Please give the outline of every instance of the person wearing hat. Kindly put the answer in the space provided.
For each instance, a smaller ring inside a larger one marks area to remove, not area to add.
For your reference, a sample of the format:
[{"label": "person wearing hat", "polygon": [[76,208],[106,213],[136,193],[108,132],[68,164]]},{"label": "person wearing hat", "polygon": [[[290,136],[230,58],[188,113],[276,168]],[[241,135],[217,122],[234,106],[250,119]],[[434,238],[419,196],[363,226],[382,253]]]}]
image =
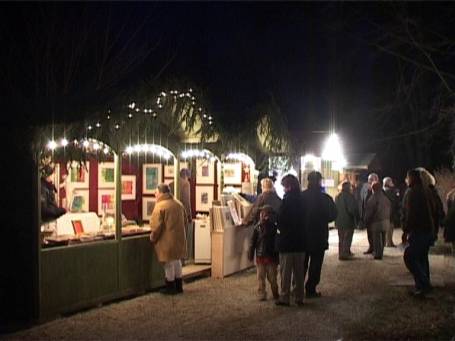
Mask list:
[{"label": "person wearing hat", "polygon": [[302,194],[303,205],[305,208],[305,220],[304,224],[306,228],[306,252],[304,264],[304,272],[309,274],[305,284],[306,298],[313,298],[321,296],[320,292],[316,291],[316,287],[320,281],[321,271],[325,252],[328,248],[328,239],[329,235],[328,224],[336,219],[337,215],[337,210],[333,199],[327,194],[322,192],[322,174],[316,171],[313,171],[308,174],[308,188]]},{"label": "person wearing hat", "polygon": [[256,253],[256,262],[258,285],[258,294],[259,300],[264,301],[267,299],[266,283],[265,284],[266,277],[270,284],[274,300],[279,300],[277,280],[277,271],[279,260],[279,255],[275,248],[277,231],[277,224],[274,218],[275,212],[272,206],[268,205],[264,205],[259,208],[260,214],[259,222],[255,226],[250,242],[248,257],[250,261],[254,261],[254,256]]},{"label": "person wearing hat", "polygon": [[58,206],[55,195],[57,191],[52,179],[52,176],[54,172],[54,168],[49,165],[45,165],[42,170],[41,183],[40,181],[41,186],[40,190],[41,198],[40,197],[41,205],[41,218],[42,222],[48,222],[54,220],[58,218],[62,215],[66,213],[65,209]]}]

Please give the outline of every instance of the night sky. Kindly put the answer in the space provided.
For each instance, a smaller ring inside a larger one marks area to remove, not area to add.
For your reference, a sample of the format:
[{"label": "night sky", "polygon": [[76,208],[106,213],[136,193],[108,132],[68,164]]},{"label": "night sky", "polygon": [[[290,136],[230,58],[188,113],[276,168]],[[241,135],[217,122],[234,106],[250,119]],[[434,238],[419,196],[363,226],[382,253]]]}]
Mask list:
[{"label": "night sky", "polygon": [[[382,31],[375,26],[389,27],[400,11],[408,10],[421,19],[416,27],[433,27],[435,23],[443,22],[446,35],[450,24],[454,8],[452,4],[412,3],[408,4],[320,2],[276,3],[171,2],[153,3],[45,4],[22,4],[4,6],[1,28],[3,45],[10,47],[2,50],[2,59],[16,79],[28,78],[24,93],[26,98],[28,86],[33,83],[34,59],[27,56],[27,51],[34,51],[26,44],[31,32],[37,31],[35,39],[39,39],[39,32],[45,32],[49,18],[56,18],[64,29],[78,27],[80,17],[87,13],[91,15],[90,24],[101,33],[107,14],[111,16],[110,25],[121,27],[126,22],[126,26],[119,36],[119,41],[127,41],[131,35],[141,41],[159,42],[146,61],[119,81],[116,88],[124,89],[139,82],[160,70],[159,77],[154,82],[158,84],[169,79],[186,80],[202,89],[215,117],[231,118],[237,122],[257,104],[273,97],[288,120],[291,133],[297,141],[310,147],[320,141],[322,133],[333,127],[342,136],[346,151],[387,153],[399,147],[402,141],[396,140],[386,145],[380,142],[392,129],[399,111],[388,110],[387,124],[379,125],[376,119],[377,111],[393,102],[396,96],[397,58],[381,51],[372,44],[378,41],[388,46],[397,46],[394,42],[380,41]],[[13,94],[1,102],[13,111],[21,107],[24,101],[19,99],[14,102],[15,84],[9,84],[2,89]],[[383,167],[397,173],[419,161],[410,158],[394,170],[395,158],[385,155]],[[448,163],[442,158],[427,161],[430,167]],[[63,35],[60,44],[63,48],[71,43],[71,35]],[[146,23],[139,33],[134,33],[133,23]],[[94,44],[86,54],[95,53],[98,45]],[[440,141],[444,148],[449,149],[450,142]],[[55,17],[45,17],[48,12],[56,13]],[[444,67],[453,67],[453,63],[447,63]],[[31,112],[30,106],[21,112]],[[21,58],[17,64],[10,62]],[[123,49],[120,43],[115,49]],[[134,47],[128,52],[134,55]]]}]

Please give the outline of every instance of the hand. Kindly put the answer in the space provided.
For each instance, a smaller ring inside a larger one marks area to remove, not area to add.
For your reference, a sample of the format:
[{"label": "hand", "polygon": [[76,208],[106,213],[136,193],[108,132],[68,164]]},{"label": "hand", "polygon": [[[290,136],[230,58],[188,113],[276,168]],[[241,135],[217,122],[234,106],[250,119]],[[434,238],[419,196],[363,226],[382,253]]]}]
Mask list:
[{"label": "hand", "polygon": [[152,231],[150,234],[150,240],[153,244],[155,242],[154,238],[154,234]]}]

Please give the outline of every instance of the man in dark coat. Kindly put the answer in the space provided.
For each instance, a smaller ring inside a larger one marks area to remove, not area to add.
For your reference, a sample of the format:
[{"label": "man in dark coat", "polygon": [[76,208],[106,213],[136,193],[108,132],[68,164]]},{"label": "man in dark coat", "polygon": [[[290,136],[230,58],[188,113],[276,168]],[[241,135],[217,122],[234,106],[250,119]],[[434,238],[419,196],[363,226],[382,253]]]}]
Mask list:
[{"label": "man in dark coat", "polygon": [[320,293],[316,291],[316,287],[319,283],[325,251],[328,247],[328,239],[329,235],[328,228],[328,223],[335,220],[337,215],[336,207],[332,198],[328,195],[322,192],[321,182],[323,176],[318,172],[314,171],[308,174],[308,189],[302,193],[302,199],[305,210],[306,244],[306,253],[304,266],[305,268],[305,275],[308,271],[308,277],[305,285],[306,297],[310,298],[315,297],[319,297]]},{"label": "man in dark coat", "polygon": [[287,306],[290,306],[290,294],[291,278],[295,283],[295,287],[294,291],[295,297],[295,303],[298,305],[303,305],[304,287],[305,271],[304,273],[305,250],[305,230],[304,223],[305,209],[302,204],[302,200],[299,181],[295,176],[289,174],[283,177],[282,182],[285,192],[278,216],[277,247],[279,253],[281,281],[281,291],[279,299],[275,304]]},{"label": "man in dark coat", "polygon": [[363,253],[365,254],[373,254],[373,239],[371,229],[366,226],[365,217],[366,206],[367,202],[372,195],[372,191],[371,186],[373,182],[378,182],[380,177],[375,173],[370,173],[368,177],[368,182],[363,185],[361,189],[360,196],[361,201],[360,212],[360,228],[367,228],[367,233],[369,245],[368,250]]},{"label": "man in dark coat", "polygon": [[58,206],[55,196],[57,190],[55,186],[52,181],[52,176],[54,172],[54,168],[48,165],[45,165],[42,171],[41,182],[41,200],[40,198],[41,206],[41,219],[43,223],[51,221],[56,219],[66,213],[65,209]]}]

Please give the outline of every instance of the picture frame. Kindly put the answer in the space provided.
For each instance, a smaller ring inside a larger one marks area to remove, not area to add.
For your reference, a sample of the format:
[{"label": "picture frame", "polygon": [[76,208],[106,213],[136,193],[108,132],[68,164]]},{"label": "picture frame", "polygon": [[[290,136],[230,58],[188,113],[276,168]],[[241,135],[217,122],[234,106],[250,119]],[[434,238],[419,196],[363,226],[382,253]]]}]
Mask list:
[{"label": "picture frame", "polygon": [[100,162],[98,165],[98,188],[115,188],[115,166],[114,162]]},{"label": "picture frame", "polygon": [[80,235],[84,233],[84,230],[83,225],[81,220],[71,220],[72,226],[73,226],[74,234],[76,235]]},{"label": "picture frame", "polygon": [[241,163],[224,163],[223,168],[224,184],[239,185],[241,185],[242,179],[241,177],[242,173],[242,167]]},{"label": "picture frame", "polygon": [[98,192],[98,214],[101,214],[100,215],[104,213],[109,214],[115,214],[115,190],[113,189],[99,189]]},{"label": "picture frame", "polygon": [[214,184],[215,180],[215,161],[213,160],[201,159],[197,159],[196,162],[196,184]]},{"label": "picture frame", "polygon": [[156,203],[156,198],[154,197],[143,197],[142,200],[142,220],[145,221],[149,221],[150,223],[151,216]]},{"label": "picture frame", "polygon": [[135,200],[136,198],[136,176],[134,175],[122,175],[121,178],[122,188],[121,197],[122,201],[131,200]]},{"label": "picture frame", "polygon": [[195,194],[196,198],[196,211],[199,212],[209,212],[209,210],[212,206],[212,204],[214,197],[214,187],[212,186],[196,186]]},{"label": "picture frame", "polygon": [[90,162],[88,161],[84,163],[81,163],[74,161],[68,162],[67,166],[68,170],[68,175],[67,180],[70,187],[77,188],[89,188],[89,178]]},{"label": "picture frame", "polygon": [[142,184],[143,194],[154,194],[158,184],[162,182],[161,169],[161,164],[143,164],[143,173]]},{"label": "picture frame", "polygon": [[[174,166],[173,164],[171,165],[164,165],[164,178],[173,178],[174,176]],[[185,169],[185,168],[188,169],[188,162],[184,161],[186,162],[180,162],[180,170]]]},{"label": "picture frame", "polygon": [[75,189],[70,193],[69,204],[70,202],[69,207],[70,212],[89,212],[89,190],[87,189]]}]

